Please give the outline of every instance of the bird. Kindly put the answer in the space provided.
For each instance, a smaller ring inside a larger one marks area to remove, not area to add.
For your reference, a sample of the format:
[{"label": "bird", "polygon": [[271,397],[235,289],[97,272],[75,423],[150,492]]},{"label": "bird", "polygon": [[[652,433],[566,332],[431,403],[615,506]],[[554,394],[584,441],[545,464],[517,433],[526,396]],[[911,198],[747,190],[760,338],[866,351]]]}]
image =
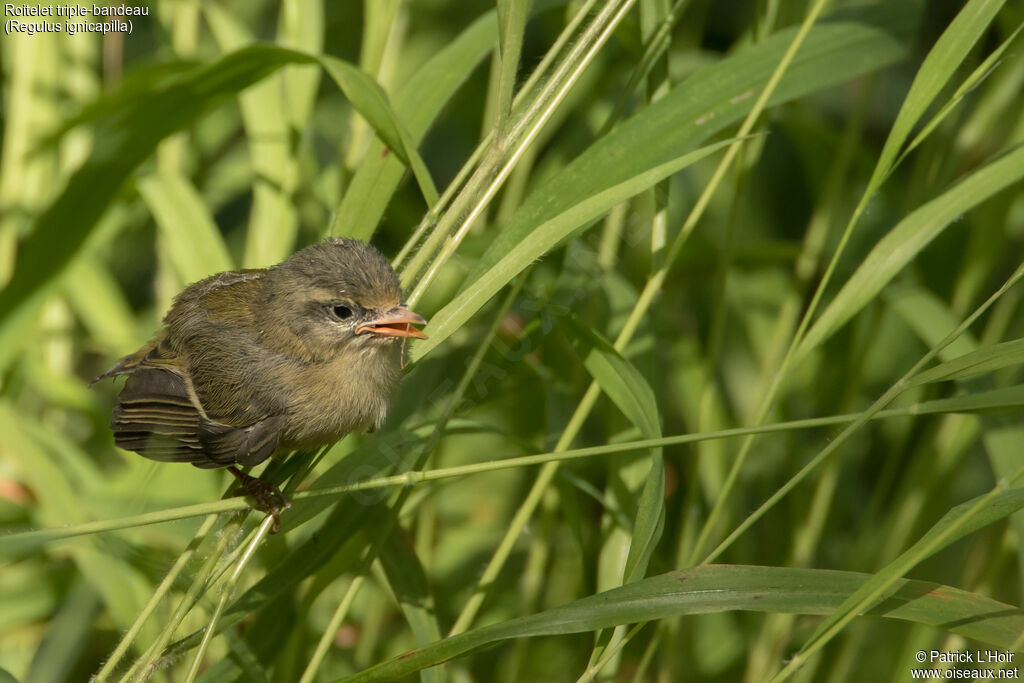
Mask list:
[{"label": "bird", "polygon": [[203,469],[226,468],[256,502],[256,508],[273,516],[273,532],[280,530],[279,512],[291,505],[275,485],[242,472],[276,454],[321,447],[357,430],[372,431],[382,424],[403,370],[405,340],[427,338],[417,326],[428,322],[403,303],[399,278],[386,258],[373,246],[353,239],[330,238],[304,248],[270,268],[225,271],[192,284],[175,297],[159,331],[152,340],[95,378],[91,384],[123,374],[127,377],[109,421],[116,446],[156,461],[189,463]]}]

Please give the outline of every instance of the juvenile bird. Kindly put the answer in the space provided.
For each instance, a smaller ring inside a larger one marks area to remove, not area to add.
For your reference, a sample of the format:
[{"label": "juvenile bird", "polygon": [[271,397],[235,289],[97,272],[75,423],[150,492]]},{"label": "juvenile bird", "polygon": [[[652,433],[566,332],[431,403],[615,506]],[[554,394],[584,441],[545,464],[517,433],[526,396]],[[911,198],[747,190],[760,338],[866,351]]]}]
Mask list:
[{"label": "juvenile bird", "polygon": [[257,465],[275,453],[314,448],[333,442],[352,431],[376,428],[382,423],[402,369],[403,339],[426,337],[416,326],[427,321],[404,306],[398,277],[384,256],[370,245],[349,239],[332,238],[305,248],[274,267],[223,272],[190,285],[176,297],[157,337],[92,381],[128,374],[110,423],[117,446],[154,460],[191,463],[200,468],[228,468],[257,503],[257,508],[273,515],[276,531],[280,506],[289,506],[277,487],[238,470]]}]

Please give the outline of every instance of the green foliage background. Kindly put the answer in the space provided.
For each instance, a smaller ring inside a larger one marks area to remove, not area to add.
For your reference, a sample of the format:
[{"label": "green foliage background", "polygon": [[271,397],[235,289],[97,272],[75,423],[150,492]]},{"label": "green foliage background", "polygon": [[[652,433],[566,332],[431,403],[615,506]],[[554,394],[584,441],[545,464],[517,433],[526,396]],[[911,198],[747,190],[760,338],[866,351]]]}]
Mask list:
[{"label": "green foliage background", "polygon": [[[1023,649],[1024,451],[1021,296],[1024,178],[1024,6],[1017,2],[541,1],[154,0],[128,33],[4,35],[0,236],[0,680],[325,681],[339,680],[620,681],[907,680],[918,650]],[[147,339],[182,286],[223,269],[268,266],[327,234],[370,239],[397,264],[410,304],[431,319],[383,430],[272,463],[265,472],[293,495],[279,535],[227,490],[223,473],[151,462],[115,449],[106,424],[118,387],[86,382]]]}]

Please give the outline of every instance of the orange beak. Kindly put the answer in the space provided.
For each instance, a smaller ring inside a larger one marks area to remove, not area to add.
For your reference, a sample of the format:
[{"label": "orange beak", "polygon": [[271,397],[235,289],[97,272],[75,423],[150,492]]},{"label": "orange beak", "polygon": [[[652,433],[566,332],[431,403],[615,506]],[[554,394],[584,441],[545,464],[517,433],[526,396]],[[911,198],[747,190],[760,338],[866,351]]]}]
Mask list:
[{"label": "orange beak", "polygon": [[407,338],[426,339],[426,335],[419,329],[411,325],[425,325],[428,321],[421,316],[411,311],[403,304],[383,313],[372,319],[357,326],[355,334],[372,334],[380,336],[407,337]]}]

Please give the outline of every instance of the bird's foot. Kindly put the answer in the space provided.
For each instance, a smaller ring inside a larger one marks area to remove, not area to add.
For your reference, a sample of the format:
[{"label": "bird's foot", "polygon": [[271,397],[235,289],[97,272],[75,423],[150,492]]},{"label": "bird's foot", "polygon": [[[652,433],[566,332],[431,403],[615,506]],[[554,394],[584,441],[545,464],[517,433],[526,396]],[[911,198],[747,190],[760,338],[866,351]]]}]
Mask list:
[{"label": "bird's foot", "polygon": [[236,477],[244,494],[255,501],[254,508],[269,515],[273,518],[273,525],[270,530],[271,535],[280,532],[280,512],[291,507],[291,503],[276,485],[270,482],[254,477],[243,472],[234,466],[230,466],[226,469]]}]

